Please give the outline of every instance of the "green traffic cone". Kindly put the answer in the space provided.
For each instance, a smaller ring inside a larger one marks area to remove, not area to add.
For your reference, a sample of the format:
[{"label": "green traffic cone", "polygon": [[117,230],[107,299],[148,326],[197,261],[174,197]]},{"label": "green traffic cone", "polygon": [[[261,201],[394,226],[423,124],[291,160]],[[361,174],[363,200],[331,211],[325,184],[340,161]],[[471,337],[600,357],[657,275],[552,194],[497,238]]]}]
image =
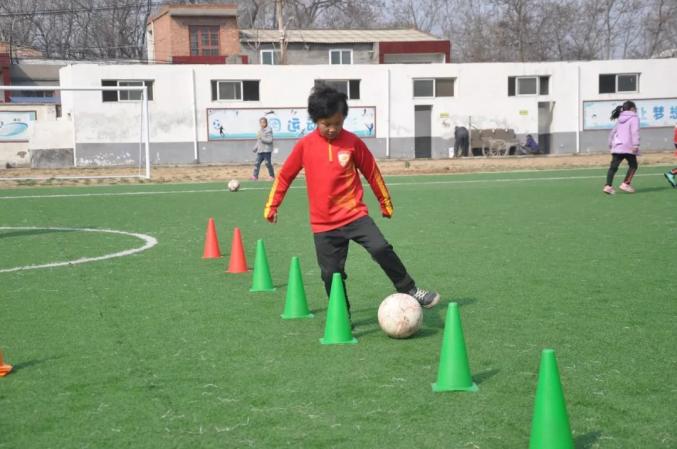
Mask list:
[{"label": "green traffic cone", "polygon": [[252,286],[249,292],[271,292],[276,290],[273,285],[263,240],[259,239],[257,242],[254,268]]},{"label": "green traffic cone", "polygon": [[343,283],[340,273],[334,273],[332,277],[332,282],[326,320],[325,332],[324,337],[320,339],[321,344],[329,345],[330,344],[355,344],[359,341],[352,336],[351,324],[348,315],[348,311]]},{"label": "green traffic cone", "polygon": [[282,315],[282,319],[312,318],[314,315],[309,311],[303,282],[299,259],[295,255],[291,260],[286,297],[285,307]]},{"label": "green traffic cone", "polygon": [[448,307],[439,364],[437,382],[431,385],[434,392],[453,391],[467,391],[474,392],[478,391],[477,385],[473,382],[470,371],[464,337],[457,303],[450,303]]},{"label": "green traffic cone", "polygon": [[544,349],[542,353],[532,421],[532,425],[529,449],[573,449],[574,445],[566,409],[566,405],[560,379],[554,349]]}]

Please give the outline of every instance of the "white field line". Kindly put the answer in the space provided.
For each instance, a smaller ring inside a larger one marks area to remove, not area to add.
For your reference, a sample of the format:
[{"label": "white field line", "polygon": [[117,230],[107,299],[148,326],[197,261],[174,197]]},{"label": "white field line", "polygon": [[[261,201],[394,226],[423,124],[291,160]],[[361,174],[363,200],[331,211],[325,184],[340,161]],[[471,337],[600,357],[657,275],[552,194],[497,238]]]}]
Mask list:
[{"label": "white field line", "polygon": [[123,235],[135,237],[145,242],[141,247],[131,249],[96,257],[85,257],[75,260],[49,263],[47,264],[22,266],[4,269],[0,269],[0,273],[13,272],[25,270],[48,268],[67,266],[92,262],[127,256],[147,250],[155,246],[158,242],[156,238],[143,234],[107,229],[75,228],[51,227],[0,227],[0,231],[5,230],[41,230],[64,231],[91,232],[98,232]]},{"label": "white field line", "polygon": [[222,189],[187,190],[157,191],[148,191],[126,192],[91,193],[71,194],[34,195],[18,196],[4,196],[0,197],[0,200],[23,199],[58,198],[90,197],[113,196],[133,196],[154,195],[169,194],[192,193],[208,193],[223,192],[227,189]]},{"label": "white field line", "polygon": [[[399,186],[442,185],[507,182],[551,181],[594,179],[598,179],[603,183],[605,175],[603,175],[543,177],[515,178],[498,178],[463,180],[425,181],[399,182],[386,182],[386,186]],[[155,191],[118,192],[98,193],[64,194],[38,195],[10,196],[0,196],[0,200],[32,199],[51,198],[64,198],[87,197],[161,195],[168,194],[212,193],[217,193],[228,192],[225,188],[221,189],[179,190]],[[271,187],[245,187],[240,189],[240,191],[257,190],[263,190],[268,191]],[[636,177],[651,176],[657,176],[661,174],[641,173],[634,176]],[[305,189],[305,185],[298,185],[290,187],[290,189]]]}]

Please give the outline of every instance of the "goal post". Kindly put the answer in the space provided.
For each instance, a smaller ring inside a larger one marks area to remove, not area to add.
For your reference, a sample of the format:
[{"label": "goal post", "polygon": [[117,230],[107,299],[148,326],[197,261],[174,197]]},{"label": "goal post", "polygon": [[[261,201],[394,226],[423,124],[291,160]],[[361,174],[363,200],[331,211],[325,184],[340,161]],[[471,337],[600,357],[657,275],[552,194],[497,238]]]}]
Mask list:
[{"label": "goal post", "polygon": [[0,96],[11,101],[0,102],[0,181],[20,181],[59,179],[133,178],[151,179],[150,144],[150,121],[148,88],[143,82],[115,86],[0,86]]}]

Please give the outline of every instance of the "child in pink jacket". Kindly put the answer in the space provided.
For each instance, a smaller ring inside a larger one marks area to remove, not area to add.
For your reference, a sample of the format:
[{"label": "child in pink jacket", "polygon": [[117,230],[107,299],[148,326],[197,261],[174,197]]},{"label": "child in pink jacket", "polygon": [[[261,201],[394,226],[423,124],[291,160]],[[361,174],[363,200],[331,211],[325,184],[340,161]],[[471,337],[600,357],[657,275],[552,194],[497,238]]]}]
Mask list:
[{"label": "child in pink jacket", "polygon": [[628,193],[634,193],[635,189],[631,185],[632,179],[638,169],[637,158],[639,151],[640,138],[639,135],[639,119],[636,112],[636,106],[634,102],[630,101],[626,101],[620,106],[618,106],[613,110],[610,118],[617,121],[609,136],[609,148],[612,154],[612,158],[607,175],[606,184],[603,189],[604,193],[611,195],[615,193],[613,186],[613,178],[621,163],[625,158],[628,162],[629,167],[624,180],[618,188]]}]

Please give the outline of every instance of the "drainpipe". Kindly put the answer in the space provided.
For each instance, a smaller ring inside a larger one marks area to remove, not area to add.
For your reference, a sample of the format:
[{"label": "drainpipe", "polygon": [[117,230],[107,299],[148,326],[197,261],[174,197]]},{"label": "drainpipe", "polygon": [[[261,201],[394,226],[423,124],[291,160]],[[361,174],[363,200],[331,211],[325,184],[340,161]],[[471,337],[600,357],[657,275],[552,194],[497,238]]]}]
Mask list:
[{"label": "drainpipe", "polygon": [[391,105],[390,82],[391,84],[390,75],[390,70],[388,67],[386,70],[386,88],[387,92],[386,99],[387,118],[386,123],[386,158],[390,158],[390,147],[391,113]]},{"label": "drainpipe", "polygon": [[194,163],[199,164],[198,141],[197,115],[196,92],[196,87],[195,70],[191,68],[191,87],[192,111],[193,137]]},{"label": "drainpipe", "polygon": [[77,136],[75,115],[75,103],[76,105],[75,96],[74,92],[71,97],[71,112],[69,113],[72,123],[73,152],[74,167],[78,167],[77,150]]},{"label": "drainpipe", "polygon": [[579,154],[581,149],[580,146],[580,139],[581,117],[581,111],[582,107],[581,100],[580,81],[581,77],[580,68],[580,64],[577,64],[577,94],[576,98],[577,104],[576,103],[577,113],[576,138],[576,153]]},{"label": "drainpipe", "polygon": [[142,90],[143,106],[143,112],[144,116],[143,119],[145,138],[145,151],[146,163],[145,178],[150,180],[151,176],[150,169],[151,165],[150,154],[150,147],[149,143],[150,139],[150,115],[148,101],[148,87],[144,85]]}]

